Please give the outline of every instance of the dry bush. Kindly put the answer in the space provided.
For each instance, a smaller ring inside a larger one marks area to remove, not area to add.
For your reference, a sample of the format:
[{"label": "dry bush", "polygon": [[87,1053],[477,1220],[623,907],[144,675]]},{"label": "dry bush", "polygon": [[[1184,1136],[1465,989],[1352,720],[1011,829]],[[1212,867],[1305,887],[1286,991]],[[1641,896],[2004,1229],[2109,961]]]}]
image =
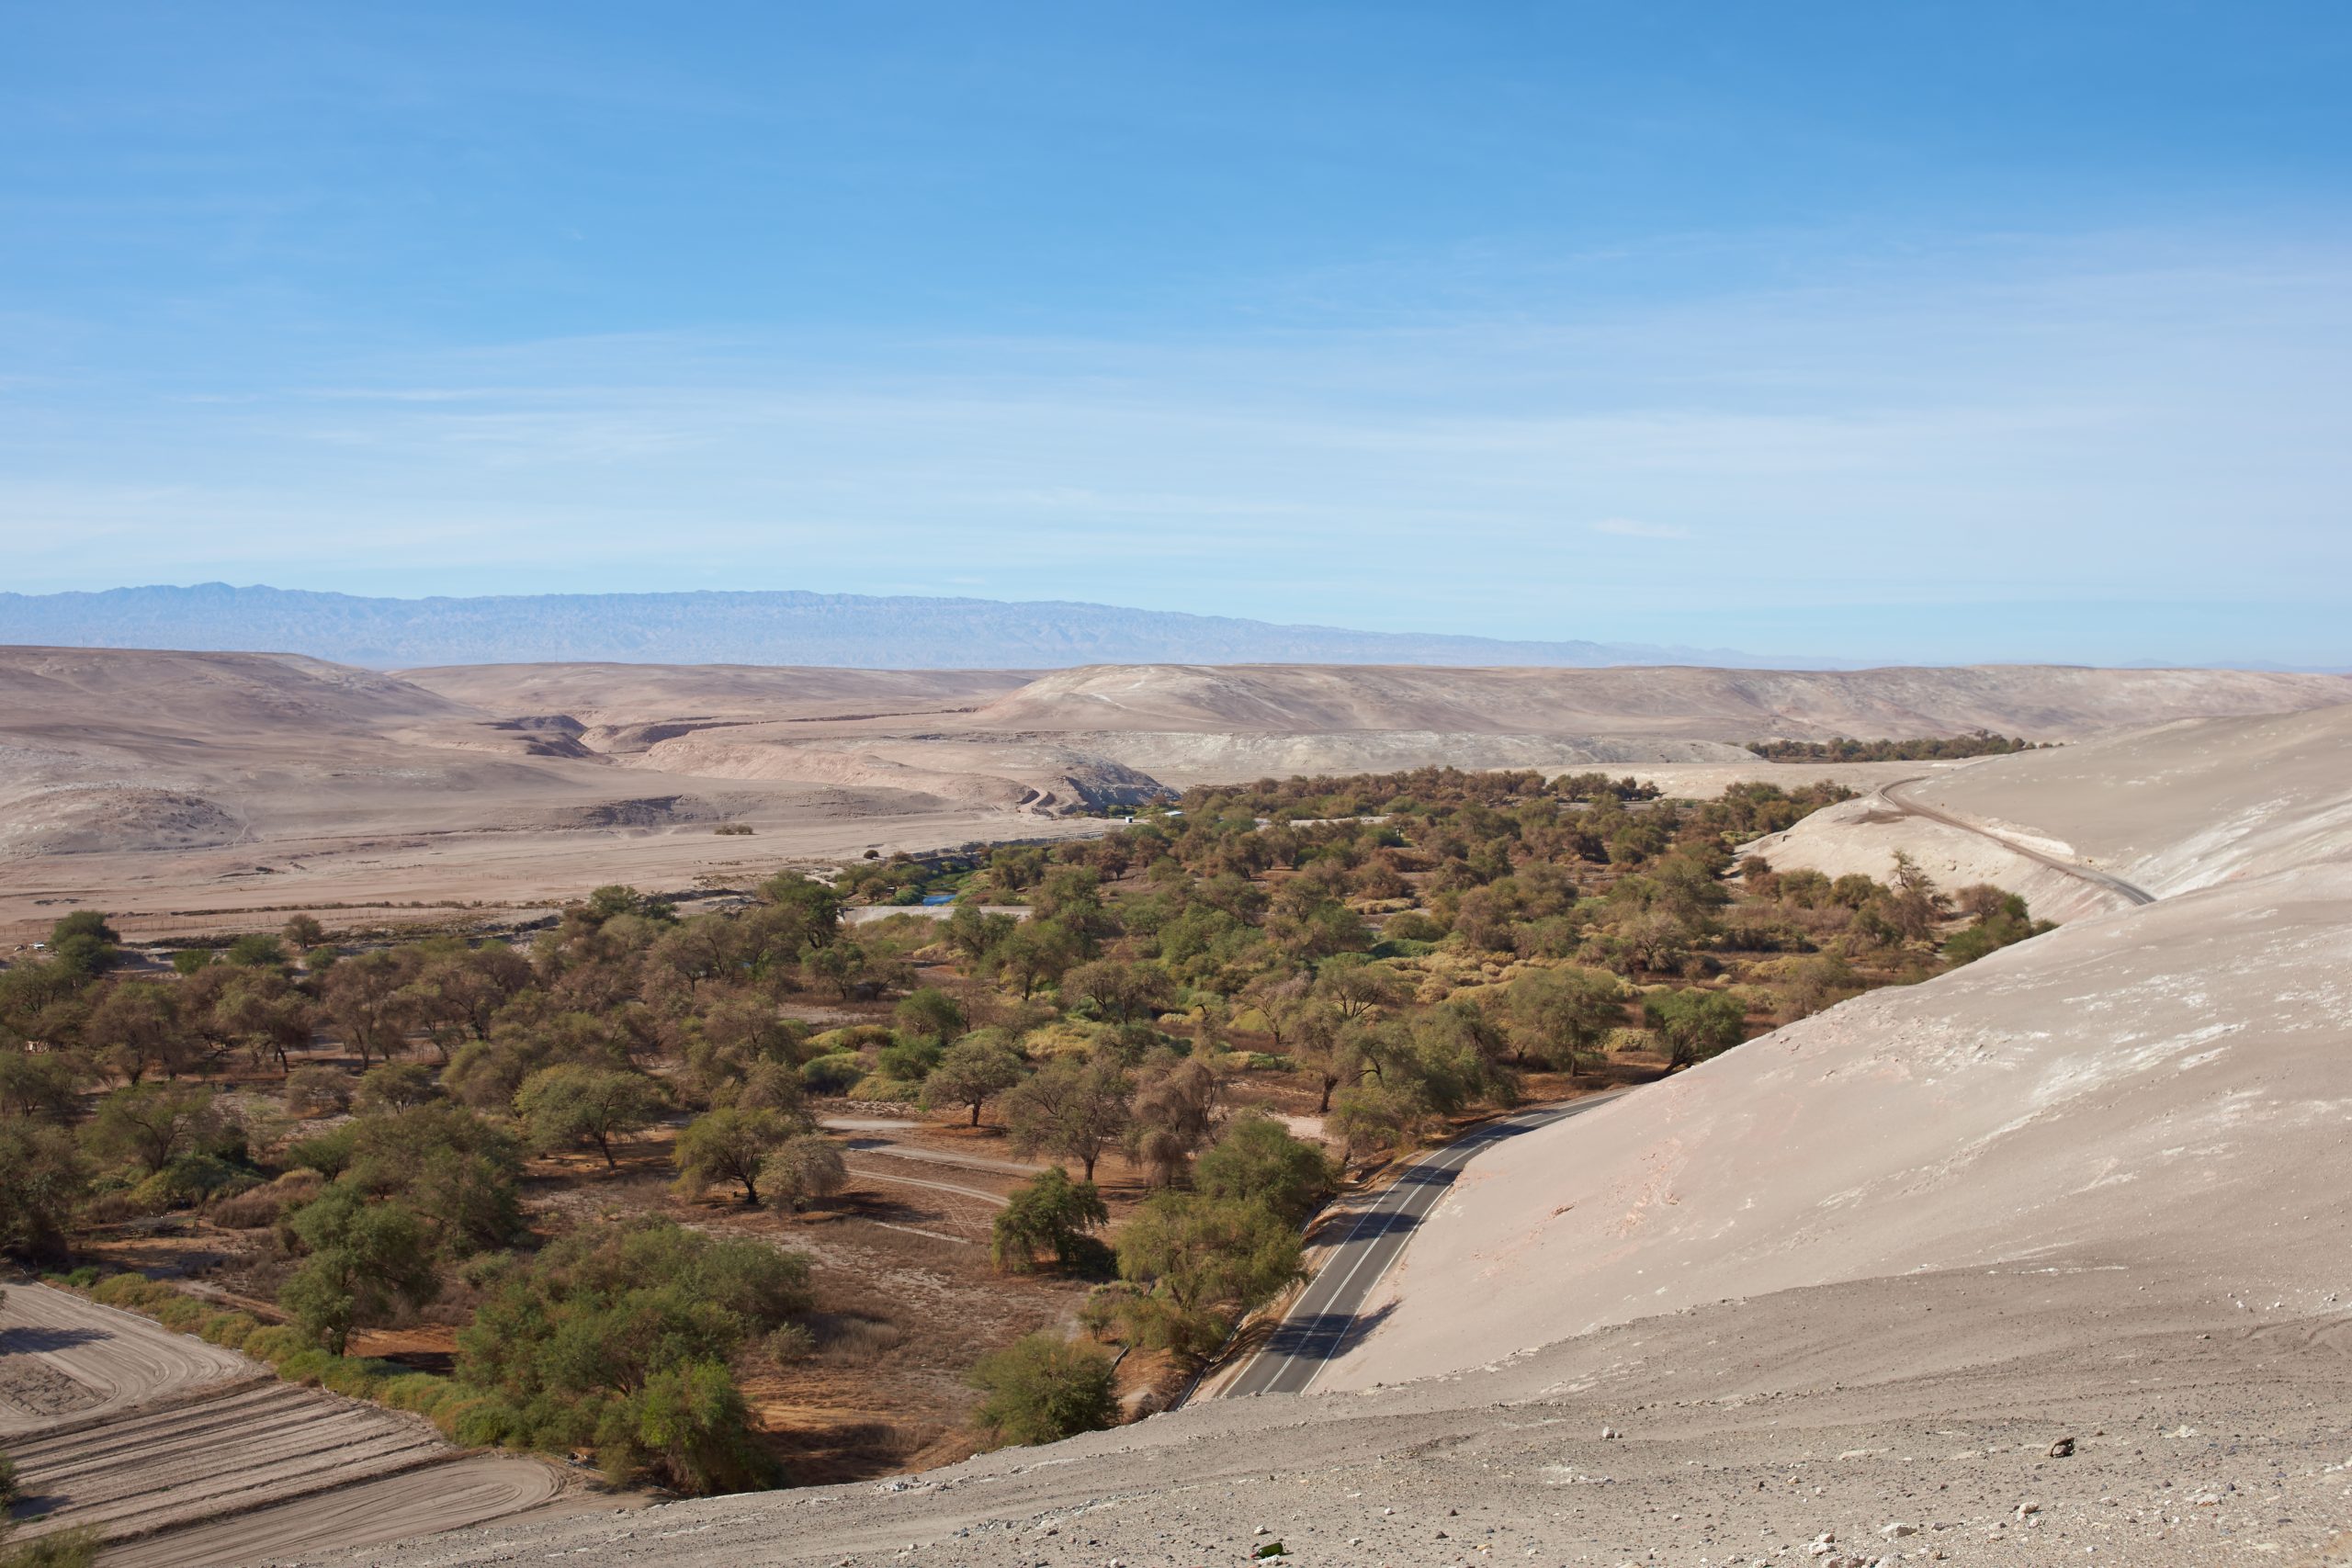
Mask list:
[{"label": "dry bush", "polygon": [[904,1341],[905,1334],[893,1323],[855,1314],[821,1314],[812,1316],[809,1325],[816,1341],[818,1359],[835,1366],[868,1366],[876,1363]]},{"label": "dry bush", "polygon": [[350,1108],[356,1086],[350,1075],[339,1067],[312,1065],[295,1069],[287,1077],[285,1093],[287,1107],[294,1115],[310,1117],[341,1113]]},{"label": "dry bush", "polygon": [[230,1229],[257,1229],[275,1224],[286,1212],[316,1197],[325,1185],[324,1178],[317,1171],[305,1168],[289,1171],[266,1186],[253,1188],[212,1204],[206,1216],[215,1224]]}]

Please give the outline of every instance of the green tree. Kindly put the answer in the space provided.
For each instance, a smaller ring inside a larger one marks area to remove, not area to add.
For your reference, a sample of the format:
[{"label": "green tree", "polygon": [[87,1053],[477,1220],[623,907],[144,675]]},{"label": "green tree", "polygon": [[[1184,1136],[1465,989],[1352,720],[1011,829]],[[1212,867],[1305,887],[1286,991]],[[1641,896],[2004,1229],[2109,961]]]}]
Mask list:
[{"label": "green tree", "polygon": [[769,1109],[731,1107],[718,1108],[695,1120],[680,1134],[673,1157],[680,1173],[676,1186],[683,1195],[698,1198],[712,1183],[731,1182],[742,1186],[746,1206],[758,1207],[760,1201],[758,1187],[769,1155],[806,1130],[808,1124]]},{"label": "green tree", "polygon": [[939,987],[926,986],[914,990],[898,1003],[893,1013],[894,1021],[901,1032],[943,1045],[966,1032],[968,1023],[963,1009],[952,995]]},{"label": "green tree", "polygon": [[231,964],[243,967],[267,967],[283,965],[287,956],[278,939],[266,933],[248,932],[236,938],[226,951],[225,959]]},{"label": "green tree", "polygon": [[1004,1110],[1012,1150],[1024,1159],[1041,1153],[1081,1165],[1084,1180],[1092,1181],[1101,1154],[1119,1141],[1127,1128],[1134,1084],[1117,1060],[1104,1055],[1087,1058],[1055,1056],[1005,1094]]},{"label": "green tree", "polygon": [[423,1062],[380,1063],[359,1077],[354,1100],[364,1115],[395,1112],[427,1103],[440,1096],[434,1071]]},{"label": "green tree", "polygon": [[68,1251],[68,1229],[74,1208],[88,1189],[88,1168],[73,1137],[62,1128],[34,1122],[17,1115],[0,1115],[0,1253],[33,1264],[63,1260]]},{"label": "green tree", "polygon": [[[459,1258],[508,1246],[522,1228],[516,1186],[522,1165],[514,1139],[502,1128],[447,1100],[436,1100],[391,1114],[366,1117],[349,1124],[345,1175],[368,1194],[398,1198],[424,1220],[433,1247],[447,1257]],[[314,1138],[303,1146],[327,1142]]]},{"label": "green tree", "polygon": [[1669,1046],[1670,1067],[1686,1066],[1709,1058],[1741,1042],[1747,1010],[1739,998],[1725,992],[1688,989],[1651,994],[1644,998],[1645,1022],[1662,1035]]},{"label": "green tree", "polygon": [[667,1106],[659,1085],[642,1073],[567,1064],[543,1068],[525,1079],[514,1099],[514,1108],[525,1127],[529,1146],[540,1154],[583,1144],[594,1145],[606,1161],[608,1169],[617,1168],[611,1145],[658,1121]]},{"label": "green tree", "polygon": [[1040,1250],[1051,1251],[1058,1264],[1069,1264],[1083,1238],[1109,1222],[1107,1209],[1091,1179],[1072,1182],[1064,1168],[1055,1165],[1015,1190],[992,1224],[991,1251],[996,1267],[1010,1272],[1029,1273]]},{"label": "green tree", "polygon": [[773,1195],[784,1198],[795,1212],[804,1209],[810,1201],[838,1192],[848,1184],[849,1176],[841,1147],[821,1134],[807,1133],[790,1138],[767,1156],[761,1168],[762,1179]]},{"label": "green tree", "polygon": [[293,1214],[289,1225],[307,1255],[279,1292],[278,1303],[305,1334],[336,1357],[345,1354],[352,1331],[364,1321],[381,1319],[399,1303],[420,1307],[436,1297],[440,1284],[431,1266],[429,1240],[424,1224],[416,1214],[397,1201],[369,1201],[356,1185],[340,1181]]},{"label": "green tree", "polygon": [[1623,1021],[1623,987],[1615,976],[1591,968],[1524,970],[1509,987],[1508,1002],[1512,1041],[1522,1055],[1532,1055],[1573,1075]]},{"label": "green tree", "polygon": [[1211,1198],[1261,1201],[1290,1224],[1303,1224],[1332,1193],[1335,1183],[1331,1162],[1319,1147],[1294,1136],[1283,1123],[1262,1111],[1250,1111],[1234,1118],[1214,1145],[1198,1157],[1193,1172],[1196,1190]]},{"label": "green tree", "polygon": [[1133,1322],[1140,1336],[1190,1358],[1204,1355],[1222,1340],[1234,1313],[1246,1312],[1266,1302],[1300,1276],[1299,1233],[1264,1202],[1170,1192],[1150,1198],[1117,1234],[1117,1258],[1121,1277],[1146,1288],[1159,1307],[1147,1307]]},{"label": "green tree", "polygon": [[922,1103],[928,1110],[952,1106],[969,1107],[971,1125],[978,1126],[984,1105],[1021,1080],[1023,1072],[1022,1058],[997,1031],[980,1031],[964,1037],[948,1048],[923,1084]]},{"label": "green tree", "polygon": [[102,1100],[85,1136],[91,1150],[105,1159],[133,1160],[152,1175],[178,1156],[202,1147],[224,1131],[212,1089],[198,1087],[148,1083],[116,1089]]},{"label": "green tree", "polygon": [[530,1263],[499,1276],[471,1324],[458,1332],[457,1376],[462,1385],[496,1397],[501,1435],[558,1450],[594,1443],[612,1474],[642,1474],[680,1491],[707,1492],[766,1483],[774,1474],[751,1435],[749,1413],[727,1368],[745,1348],[812,1305],[807,1260],[758,1241],[716,1238],[660,1219],[643,1218],[621,1225],[586,1227],[552,1242]]},{"label": "green tree", "polygon": [[1117,1423],[1118,1406],[1113,1361],[1099,1347],[1039,1332],[981,1359],[971,1371],[971,1382],[984,1393],[977,1417],[995,1438],[1013,1445],[1054,1442],[1084,1431],[1104,1429]]}]

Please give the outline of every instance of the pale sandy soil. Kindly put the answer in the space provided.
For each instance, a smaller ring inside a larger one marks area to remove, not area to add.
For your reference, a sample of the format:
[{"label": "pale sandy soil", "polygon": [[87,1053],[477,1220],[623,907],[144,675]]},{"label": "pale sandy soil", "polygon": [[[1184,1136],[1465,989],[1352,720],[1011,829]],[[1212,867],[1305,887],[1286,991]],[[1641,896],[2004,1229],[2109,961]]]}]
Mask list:
[{"label": "pale sandy soil", "polygon": [[193,1337],[179,1335],[147,1319],[37,1284],[9,1283],[0,1307],[0,1440],[13,1444],[18,1435],[51,1427],[68,1418],[80,1424],[156,1400],[187,1394],[206,1386],[267,1376],[267,1369]]},{"label": "pale sandy soil", "polygon": [[466,1459],[420,1418],[280,1382],[257,1363],[146,1319],[37,1284],[17,1283],[0,1304],[0,1427],[25,1495],[22,1538],[32,1540],[55,1529],[90,1526],[123,1546],[107,1552],[108,1563],[222,1564],[364,1543],[487,1521],[550,1504],[572,1489],[561,1472],[536,1459]]}]

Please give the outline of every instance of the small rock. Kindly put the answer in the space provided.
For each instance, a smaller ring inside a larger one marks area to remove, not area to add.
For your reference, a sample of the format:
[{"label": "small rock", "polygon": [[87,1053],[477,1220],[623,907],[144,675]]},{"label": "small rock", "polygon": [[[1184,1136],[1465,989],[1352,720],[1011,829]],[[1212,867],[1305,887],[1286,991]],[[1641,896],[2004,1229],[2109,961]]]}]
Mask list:
[{"label": "small rock", "polygon": [[1253,1529],[1253,1536],[1264,1536],[1271,1533],[1270,1528],[1261,1525]]},{"label": "small rock", "polygon": [[1604,1440],[1615,1440],[1621,1436],[1612,1427],[1605,1426],[1600,1431],[1600,1438]]},{"label": "small rock", "polygon": [[1880,1532],[1884,1539],[1894,1540],[1910,1536],[1918,1533],[1918,1526],[1905,1522],[1890,1522],[1882,1529]]},{"label": "small rock", "polygon": [[2075,1451],[2075,1439],[2071,1437],[2063,1437],[2051,1444],[2048,1452],[2048,1457],[2054,1459],[2072,1457]]}]

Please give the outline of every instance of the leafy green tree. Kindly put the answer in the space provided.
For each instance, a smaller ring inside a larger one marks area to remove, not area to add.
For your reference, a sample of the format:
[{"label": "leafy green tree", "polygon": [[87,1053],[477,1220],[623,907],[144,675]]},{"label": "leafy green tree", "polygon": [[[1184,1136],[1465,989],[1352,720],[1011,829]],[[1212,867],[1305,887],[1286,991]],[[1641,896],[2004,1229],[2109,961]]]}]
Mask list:
[{"label": "leafy green tree", "polygon": [[73,1137],[65,1130],[9,1114],[0,1116],[0,1254],[35,1264],[62,1260],[68,1252],[68,1229],[74,1207],[87,1191],[89,1170]]},{"label": "leafy green tree", "polygon": [[757,1207],[760,1202],[758,1185],[770,1155],[807,1129],[807,1123],[769,1109],[731,1107],[718,1108],[693,1121],[680,1134],[673,1156],[680,1174],[676,1186],[683,1195],[698,1198],[712,1183],[729,1182],[742,1186],[746,1206]]},{"label": "leafy green tree", "polygon": [[1739,998],[1725,992],[1686,989],[1648,995],[1644,1001],[1645,1022],[1662,1035],[1669,1046],[1670,1067],[1686,1066],[1709,1058],[1741,1042],[1747,1010]]},{"label": "leafy green tree", "polygon": [[1198,1157],[1193,1172],[1196,1190],[1211,1198],[1261,1201],[1290,1224],[1303,1224],[1330,1195],[1336,1184],[1330,1160],[1318,1146],[1295,1137],[1283,1123],[1262,1111],[1250,1111],[1234,1118],[1214,1145]]},{"label": "leafy green tree", "polygon": [[658,1083],[641,1073],[565,1064],[540,1069],[524,1081],[515,1097],[515,1111],[525,1126],[529,1145],[540,1154],[583,1144],[594,1145],[606,1161],[608,1169],[617,1168],[611,1145],[659,1121],[667,1104]]},{"label": "leafy green tree", "polygon": [[1083,1238],[1109,1222],[1107,1209],[1091,1179],[1072,1182],[1064,1168],[1054,1166],[1015,1190],[992,1224],[991,1251],[996,1267],[1010,1272],[1025,1273],[1034,1269],[1039,1250],[1050,1251],[1057,1263],[1066,1265],[1073,1258]]},{"label": "leafy green tree", "polygon": [[952,1106],[969,1107],[971,1126],[978,1126],[983,1106],[1021,1080],[1023,1069],[1022,1058],[996,1031],[979,1031],[964,1037],[948,1048],[923,1084],[922,1103],[927,1110]]},{"label": "leafy green tree", "polygon": [[1623,1021],[1623,987],[1615,976],[1592,969],[1526,969],[1509,986],[1508,1005],[1513,1042],[1523,1055],[1532,1055],[1567,1073],[1575,1073]]},{"label": "leafy green tree", "polygon": [[86,1077],[78,1058],[61,1051],[35,1053],[0,1038],[0,1112],[58,1124],[72,1119],[79,1108],[79,1090]]},{"label": "leafy green tree", "polygon": [[1039,1332],[981,1359],[972,1369],[971,1382],[985,1394],[976,1416],[995,1438],[1013,1445],[1055,1442],[1081,1432],[1108,1428],[1117,1423],[1118,1406],[1113,1361],[1099,1347]]},{"label": "leafy green tree", "polygon": [[391,1113],[425,1104],[440,1096],[434,1071],[423,1062],[379,1063],[359,1077],[354,1100],[363,1114]]},{"label": "leafy green tree", "polygon": [[1001,981],[1017,987],[1023,1001],[1030,999],[1039,988],[1057,983],[1083,956],[1081,941],[1068,928],[1052,920],[1034,919],[1021,923],[992,948],[990,955]]},{"label": "leafy green tree", "polygon": [[914,990],[898,1003],[892,1015],[898,1029],[907,1035],[927,1040],[942,1046],[965,1032],[968,1026],[964,1010],[952,995],[939,987],[926,986]]},{"label": "leafy green tree", "polygon": [[[445,1256],[461,1258],[507,1246],[522,1229],[516,1187],[522,1165],[514,1139],[502,1128],[459,1106],[438,1100],[389,1115],[365,1117],[348,1125],[349,1143],[344,1158],[345,1177],[368,1193],[399,1199],[424,1220],[433,1247]],[[309,1140],[300,1148],[329,1142],[324,1138]]]},{"label": "leafy green tree", "polygon": [[849,1175],[841,1148],[822,1134],[806,1133],[790,1138],[767,1156],[761,1168],[762,1179],[773,1195],[784,1198],[795,1212],[804,1209],[810,1201],[838,1192],[848,1184]]},{"label": "leafy green tree", "polygon": [[513,1267],[499,1278],[471,1324],[458,1332],[457,1376],[461,1384],[497,1397],[503,1436],[556,1450],[593,1443],[616,1476],[641,1475],[684,1492],[712,1492],[767,1483],[775,1477],[752,1436],[750,1415],[728,1368],[741,1351],[812,1305],[807,1259],[756,1241],[718,1238],[647,1217],[617,1226],[588,1227],[552,1242],[529,1265]]},{"label": "leafy green tree", "polygon": [[290,1227],[307,1256],[280,1290],[278,1301],[298,1326],[334,1356],[345,1355],[352,1331],[364,1321],[381,1320],[398,1303],[423,1306],[438,1295],[439,1281],[433,1270],[427,1228],[414,1213],[397,1201],[369,1201],[356,1185],[339,1181],[291,1215]]},{"label": "leafy green tree", "polygon": [[1204,1354],[1222,1340],[1234,1313],[1247,1312],[1269,1300],[1301,1275],[1298,1232],[1264,1202],[1170,1192],[1150,1198],[1118,1233],[1116,1247],[1120,1276],[1146,1289],[1162,1306],[1146,1309],[1134,1322],[1140,1336],[1189,1357]]},{"label": "leafy green tree", "polygon": [[119,1089],[104,1098],[85,1134],[89,1148],[102,1158],[134,1161],[150,1174],[161,1169],[179,1155],[204,1147],[225,1130],[211,1089],[200,1087],[147,1083]]},{"label": "leafy green tree", "polygon": [[1174,998],[1174,984],[1165,970],[1154,964],[1128,962],[1115,957],[1105,957],[1077,966],[1062,977],[1059,989],[1066,1004],[1074,1003],[1091,1008],[1098,1018],[1123,1024],[1139,1017],[1148,1018],[1171,1005]]},{"label": "leafy green tree", "polygon": [[1117,1144],[1127,1129],[1134,1082],[1114,1057],[1099,1055],[1084,1059],[1064,1055],[1051,1059],[1004,1095],[1004,1111],[1013,1151],[1024,1159],[1042,1154],[1080,1163],[1085,1181],[1092,1181],[1101,1154]]},{"label": "leafy green tree", "polygon": [[93,910],[81,910],[71,913],[53,923],[48,943],[52,964],[64,975],[77,981],[90,979],[107,971],[119,962],[120,938],[105,914]]},{"label": "leafy green tree", "polygon": [[287,956],[278,939],[266,933],[248,932],[237,937],[226,951],[225,959],[228,964],[242,967],[271,967],[283,965]]}]

